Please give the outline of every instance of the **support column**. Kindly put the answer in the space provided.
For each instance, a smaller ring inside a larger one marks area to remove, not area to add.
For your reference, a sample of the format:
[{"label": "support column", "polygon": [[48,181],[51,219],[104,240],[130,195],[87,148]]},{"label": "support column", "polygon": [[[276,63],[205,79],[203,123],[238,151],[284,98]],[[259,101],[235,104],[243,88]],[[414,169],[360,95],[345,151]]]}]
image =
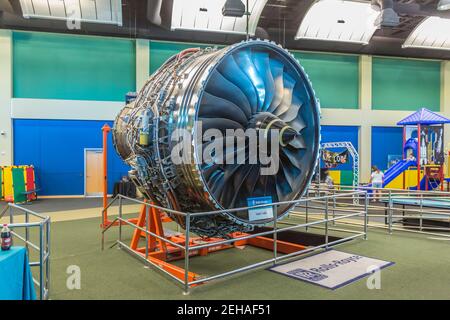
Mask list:
[{"label": "support column", "polygon": [[372,130],[371,125],[372,93],[372,57],[367,55],[361,55],[359,61],[359,106],[362,113],[360,130],[359,135],[359,150],[358,150],[360,157],[360,182],[369,182],[371,171],[370,169],[371,165],[371,143],[372,139],[371,136]]},{"label": "support column", "polygon": [[148,79],[149,77],[150,56],[150,52],[149,41],[144,39],[136,39],[136,90],[139,91]]},{"label": "support column", "polygon": [[[441,66],[441,106],[440,110],[446,117],[450,118],[450,61],[442,61]],[[445,125],[444,134],[444,145],[447,152],[450,150],[450,125]]]},{"label": "support column", "polygon": [[13,164],[13,138],[11,112],[12,88],[12,32],[9,30],[0,30],[0,165],[4,166]]}]

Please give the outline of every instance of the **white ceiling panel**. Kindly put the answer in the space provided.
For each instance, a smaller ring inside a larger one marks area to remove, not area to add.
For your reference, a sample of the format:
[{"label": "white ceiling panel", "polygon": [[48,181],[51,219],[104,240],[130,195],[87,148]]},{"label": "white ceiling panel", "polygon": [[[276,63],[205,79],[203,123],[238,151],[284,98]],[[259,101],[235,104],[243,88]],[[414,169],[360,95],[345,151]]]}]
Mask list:
[{"label": "white ceiling panel", "polygon": [[371,7],[370,3],[366,2],[339,0],[322,0],[313,4],[304,17],[298,30],[295,39],[303,39],[329,41],[336,41],[366,44],[369,42],[377,28],[375,25],[375,21],[379,13]]},{"label": "white ceiling panel", "polygon": [[74,20],[83,22],[122,25],[122,0],[20,0],[20,3],[24,17],[28,18],[62,20]]},{"label": "white ceiling panel", "polygon": [[417,27],[408,37],[403,45],[403,48],[422,48],[427,49],[446,50],[450,50],[450,19],[446,19],[438,17],[428,17],[420,23]]},{"label": "white ceiling panel", "polygon": [[[237,18],[231,17],[224,17],[221,10],[226,0],[174,0],[173,6],[171,30],[175,30],[179,29],[184,30],[192,30],[216,32],[246,34],[246,17]],[[258,21],[267,0],[249,0],[249,7],[250,16],[249,23],[249,34],[254,35]]]}]

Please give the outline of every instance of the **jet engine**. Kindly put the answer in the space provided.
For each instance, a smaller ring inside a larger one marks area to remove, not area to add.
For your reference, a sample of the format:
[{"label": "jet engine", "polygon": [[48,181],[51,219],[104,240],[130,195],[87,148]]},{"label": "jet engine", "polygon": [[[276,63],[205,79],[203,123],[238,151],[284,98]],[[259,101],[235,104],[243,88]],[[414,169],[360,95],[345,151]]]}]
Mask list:
[{"label": "jet engine", "polygon": [[[320,137],[320,107],[308,77],[299,63],[287,50],[269,41],[251,40],[222,48],[187,49],[171,57],[152,75],[138,94],[136,100],[126,106],[117,116],[113,130],[113,139],[116,150],[123,160],[131,166],[130,177],[146,198],[159,206],[190,213],[213,211],[222,211],[216,214],[192,216],[190,222],[191,231],[205,237],[218,236],[225,237],[232,232],[252,230],[256,226],[261,226],[283,217],[293,207],[289,201],[301,198],[311,181],[318,157]],[[278,203],[272,212],[268,211],[259,216],[252,210],[241,209],[257,203]],[[185,217],[172,214],[172,219],[185,228]]]}]

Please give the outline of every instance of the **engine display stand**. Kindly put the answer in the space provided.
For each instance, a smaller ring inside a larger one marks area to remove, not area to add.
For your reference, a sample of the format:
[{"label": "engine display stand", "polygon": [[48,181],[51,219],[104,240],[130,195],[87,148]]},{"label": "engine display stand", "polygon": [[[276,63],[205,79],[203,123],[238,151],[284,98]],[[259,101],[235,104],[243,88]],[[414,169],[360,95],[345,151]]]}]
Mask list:
[{"label": "engine display stand", "polygon": [[[183,233],[170,233],[164,230],[163,223],[169,223],[173,221],[166,215],[155,208],[143,205],[136,223],[137,226],[159,236],[159,238],[151,235],[146,235],[146,233],[140,229],[136,228],[133,233],[130,246],[131,249],[151,262],[157,265],[169,273],[181,280],[185,280],[185,269],[184,269],[169,262],[184,259],[185,251],[161,239],[163,238],[173,242],[182,246],[186,245],[186,239]],[[232,248],[248,245],[273,251],[274,249],[274,243],[276,240],[277,252],[287,254],[303,250],[307,247],[299,244],[277,240],[260,236],[242,240],[238,239],[247,236],[246,233],[237,232],[229,235],[232,238],[236,238],[235,242],[231,244],[223,244],[195,250],[195,246],[210,243],[219,242],[225,240],[222,238],[214,238],[190,237],[189,241],[189,245],[194,249],[190,251],[189,257],[200,256],[205,256],[210,253]],[[188,274],[189,281],[194,281],[200,279],[200,275],[190,271]],[[148,244],[143,247],[138,246],[142,238],[147,239]],[[149,210],[147,222],[147,210]]]}]

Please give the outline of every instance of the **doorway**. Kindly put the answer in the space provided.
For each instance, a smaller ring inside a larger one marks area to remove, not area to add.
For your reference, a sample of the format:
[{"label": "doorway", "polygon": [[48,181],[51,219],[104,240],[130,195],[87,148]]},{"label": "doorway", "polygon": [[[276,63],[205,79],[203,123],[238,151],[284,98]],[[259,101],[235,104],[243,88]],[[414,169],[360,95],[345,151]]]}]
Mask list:
[{"label": "doorway", "polygon": [[103,149],[85,149],[85,196],[94,197],[103,196]]}]

